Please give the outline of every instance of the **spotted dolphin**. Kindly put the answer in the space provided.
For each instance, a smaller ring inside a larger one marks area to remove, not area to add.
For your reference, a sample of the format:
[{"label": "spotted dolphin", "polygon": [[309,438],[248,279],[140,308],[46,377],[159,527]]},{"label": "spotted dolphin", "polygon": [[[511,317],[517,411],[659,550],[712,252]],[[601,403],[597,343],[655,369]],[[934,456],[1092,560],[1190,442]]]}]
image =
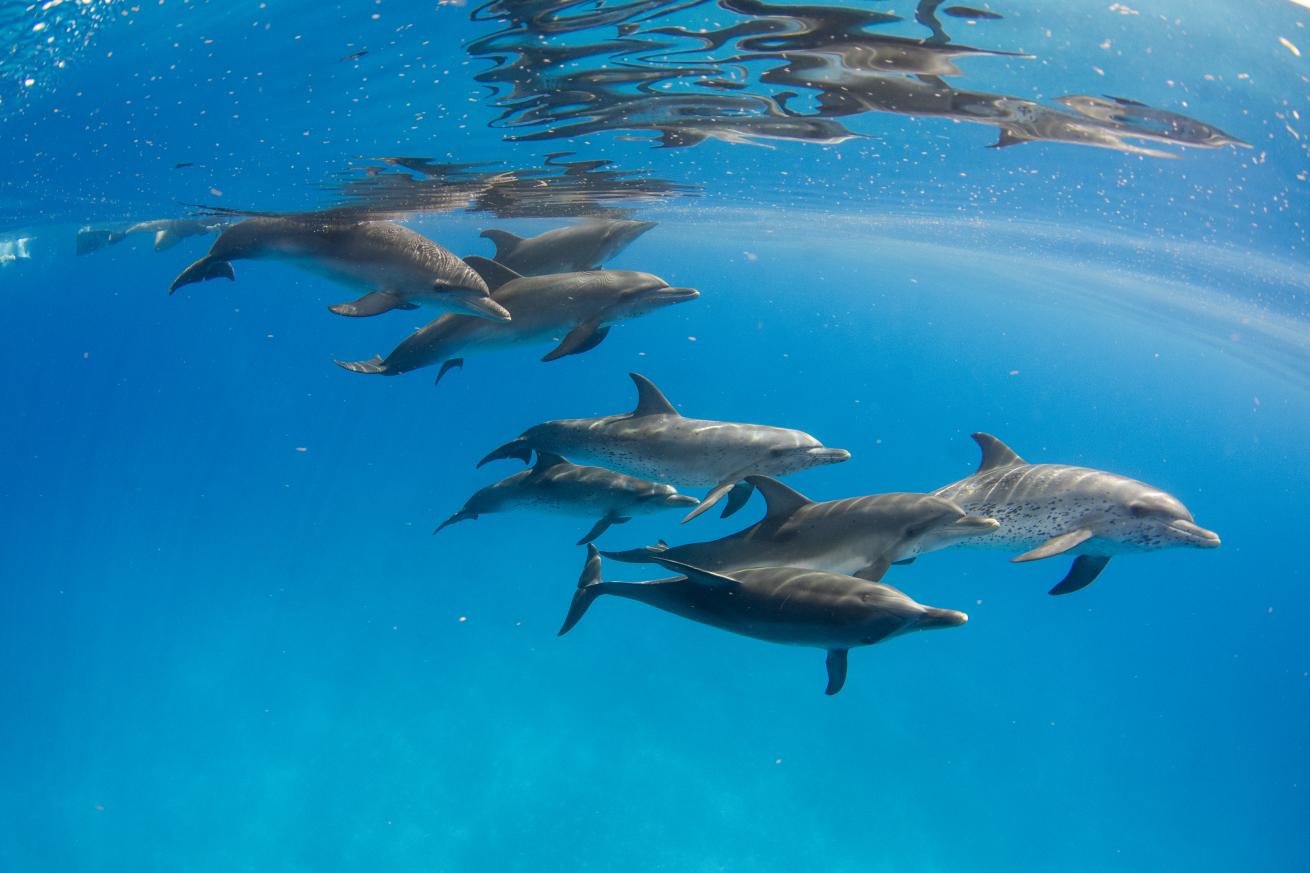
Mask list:
[{"label": "spotted dolphin", "polygon": [[1067,576],[1048,592],[1056,596],[1079,590],[1094,581],[1112,556],[1179,546],[1214,548],[1220,545],[1219,535],[1198,526],[1185,506],[1173,496],[1153,486],[1106,471],[1058,464],[1029,464],[996,437],[976,432],[973,437],[983,451],[980,466],[973,475],[933,492],[938,496],[954,501],[971,514],[993,517],[1001,524],[996,533],[962,542],[966,546],[1025,549],[1012,561],[1025,562],[1064,554],[1077,555]]},{"label": "spotted dolphin", "polygon": [[780,476],[850,459],[849,451],[824,447],[817,439],[802,431],[770,426],[696,419],[682,416],[652,382],[637,373],[629,374],[638,390],[638,403],[631,412],[599,418],[549,421],[535,426],[488,454],[478,465],[502,458],[517,458],[527,463],[533,450],[586,459],[623,472],[683,488],[710,487],[708,495],[683,520],[688,522],[733,491],[723,514],[729,516],[749,499],[753,486],[743,480],[752,475]]},{"label": "spotted dolphin", "polygon": [[559,635],[573,628],[598,596],[608,594],[634,600],[691,620],[738,634],[769,642],[819,648],[827,650],[827,695],[837,694],[845,684],[849,649],[873,644],[914,631],[961,626],[968,621],[966,613],[921,605],[893,587],[838,574],[802,568],[778,567],[739,570],[730,574],[717,573],[658,556],[654,562],[682,576],[645,582],[608,582],[601,580],[602,560],[594,545],[589,545],[586,563]]},{"label": "spotted dolphin", "polygon": [[891,564],[912,562],[916,557],[998,529],[996,520],[968,515],[953,501],[927,494],[913,493],[877,494],[818,503],[776,480],[765,476],[749,476],[746,481],[757,489],[766,502],[766,515],[753,526],[721,539],[672,547],[660,546],[602,554],[619,560],[646,563],[660,556],[719,573],[758,567],[782,566],[820,570],[850,575],[868,581],[879,582]]},{"label": "spotted dolphin", "polygon": [[536,464],[530,469],[510,476],[476,492],[461,509],[441,524],[434,533],[456,522],[478,519],[481,515],[521,508],[538,509],[599,519],[577,545],[590,543],[612,525],[625,523],[635,516],[649,514],[675,507],[694,506],[698,501],[693,497],[679,494],[672,486],[651,482],[597,467],[575,465],[556,455],[538,452]]},{"label": "spotted dolphin", "polygon": [[358,300],[329,307],[336,314],[357,317],[377,315],[395,309],[416,309],[420,305],[456,310],[495,321],[509,321],[509,313],[491,298],[485,281],[461,259],[424,236],[390,221],[352,221],[309,214],[283,217],[251,217],[225,228],[206,255],[189,266],[171,283],[170,294],[185,285],[219,277],[236,278],[230,261],[241,259],[281,259],[366,293]]},{"label": "spotted dolphin", "polygon": [[504,324],[453,314],[443,315],[401,342],[385,359],[379,356],[367,361],[335,362],[347,370],[367,374],[396,375],[442,362],[437,381],[452,367],[464,365],[458,354],[469,350],[508,347],[554,339],[558,345],[541,360],[548,361],[589,351],[605,339],[614,323],[646,314],[664,307],[694,299],[700,294],[694,289],[669,286],[663,279],[648,273],[609,270],[558,274],[539,277],[524,277],[495,262],[475,256],[466,260],[484,276],[493,290],[493,300],[514,316]]},{"label": "spotted dolphin", "polygon": [[494,260],[525,276],[538,276],[550,274],[596,270],[642,235],[656,226],[655,222],[624,220],[589,220],[572,225],[550,230],[533,237],[525,238],[504,230],[489,229],[480,234],[496,245]]},{"label": "spotted dolphin", "polygon": [[76,254],[83,255],[123,241],[127,236],[140,233],[152,235],[155,251],[163,251],[173,247],[185,239],[214,232],[226,226],[228,221],[222,218],[185,218],[181,219],[161,219],[138,222],[118,231],[94,228],[84,228],[78,231],[76,239]]}]

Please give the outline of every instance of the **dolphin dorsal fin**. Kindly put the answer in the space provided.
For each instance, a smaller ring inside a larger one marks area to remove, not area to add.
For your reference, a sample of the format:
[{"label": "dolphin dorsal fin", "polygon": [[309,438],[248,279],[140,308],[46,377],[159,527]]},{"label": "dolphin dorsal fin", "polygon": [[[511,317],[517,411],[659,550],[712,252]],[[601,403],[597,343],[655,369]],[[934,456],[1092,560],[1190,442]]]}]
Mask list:
[{"label": "dolphin dorsal fin", "polygon": [[636,373],[629,373],[630,377],[636,386],[638,393],[638,402],[632,413],[634,417],[653,415],[680,415],[677,411],[657,387],[645,377]]},{"label": "dolphin dorsal fin", "polygon": [[982,451],[981,461],[976,473],[980,473],[1000,467],[1026,463],[1020,456],[999,439],[989,434],[979,432],[971,435]]},{"label": "dolphin dorsal fin", "polygon": [[537,450],[536,455],[536,461],[533,466],[533,472],[539,472],[561,464],[567,463],[566,459],[559,455],[547,452]]},{"label": "dolphin dorsal fin", "polygon": [[523,241],[522,237],[511,232],[497,229],[489,229],[482,232],[480,236],[489,240],[496,246],[495,259],[500,260],[502,256],[507,255],[511,252]]},{"label": "dolphin dorsal fin", "polygon": [[463,259],[467,265],[477,273],[487,284],[489,291],[494,292],[509,282],[523,277],[518,273],[497,261],[478,256],[469,256]]},{"label": "dolphin dorsal fin", "polygon": [[792,488],[771,477],[753,475],[747,477],[746,481],[755,487],[764,499],[766,504],[765,520],[779,520],[789,517],[804,506],[813,502]]}]

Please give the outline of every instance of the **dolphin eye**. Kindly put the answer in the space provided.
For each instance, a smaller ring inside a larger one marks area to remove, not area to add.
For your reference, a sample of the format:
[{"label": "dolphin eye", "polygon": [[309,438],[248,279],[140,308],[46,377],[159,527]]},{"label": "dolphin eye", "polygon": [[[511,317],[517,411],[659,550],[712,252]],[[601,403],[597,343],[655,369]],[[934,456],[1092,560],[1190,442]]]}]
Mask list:
[{"label": "dolphin eye", "polygon": [[905,534],[908,537],[918,537],[922,532],[922,528],[914,526],[906,527]]},{"label": "dolphin eye", "polygon": [[1153,513],[1152,512],[1151,508],[1141,504],[1133,504],[1129,506],[1129,511],[1132,516],[1136,518],[1143,518]]}]

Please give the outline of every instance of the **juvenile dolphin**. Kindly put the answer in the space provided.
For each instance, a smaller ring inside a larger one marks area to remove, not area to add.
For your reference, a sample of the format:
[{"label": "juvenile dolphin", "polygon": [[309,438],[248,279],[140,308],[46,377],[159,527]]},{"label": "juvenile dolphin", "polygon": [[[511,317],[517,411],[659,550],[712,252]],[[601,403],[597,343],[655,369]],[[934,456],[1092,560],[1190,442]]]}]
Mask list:
[{"label": "juvenile dolphin", "polygon": [[536,464],[529,470],[515,474],[476,492],[459,511],[438,526],[434,534],[449,525],[460,521],[477,519],[480,515],[522,508],[540,509],[599,519],[577,545],[589,543],[611,526],[629,521],[633,516],[653,513],[676,506],[694,506],[698,501],[693,497],[679,494],[672,486],[651,482],[597,467],[575,465],[556,455],[538,452]]},{"label": "juvenile dolphin", "polygon": [[467,350],[523,345],[551,338],[559,344],[541,360],[550,361],[569,355],[580,354],[596,347],[608,334],[612,324],[698,297],[698,290],[670,286],[654,274],[625,271],[600,271],[568,273],[526,278],[495,262],[477,256],[468,258],[469,264],[478,269],[492,287],[494,301],[513,315],[512,321],[503,324],[454,314],[443,315],[401,342],[385,359],[379,356],[367,361],[335,362],[347,370],[369,374],[394,375],[444,362],[436,381],[452,366],[462,366],[463,358],[456,355]]},{"label": "juvenile dolphin", "polygon": [[684,576],[645,582],[604,582],[601,577],[601,558],[595,547],[589,544],[586,564],[559,635],[567,633],[580,619],[598,595],[608,594],[635,600],[697,622],[763,641],[827,649],[828,695],[838,694],[846,681],[848,650],[919,630],[960,626],[968,622],[966,613],[923,606],[893,587],[833,573],[789,567],[748,569],[726,574],[713,573],[678,561],[656,557],[655,562]]},{"label": "juvenile dolphin", "polygon": [[80,256],[120,242],[130,235],[141,233],[153,235],[155,251],[163,251],[173,247],[184,239],[217,231],[228,223],[225,219],[213,218],[185,218],[181,219],[162,219],[139,222],[131,225],[120,231],[91,228],[84,228],[78,231],[76,242],[76,253]]},{"label": "juvenile dolphin", "polygon": [[656,226],[655,222],[623,220],[590,220],[569,226],[553,229],[533,237],[524,238],[504,230],[489,229],[480,234],[496,245],[494,260],[522,275],[529,276],[596,270],[646,232]]},{"label": "juvenile dolphin", "polygon": [[236,278],[230,261],[240,259],[283,259],[345,285],[368,292],[355,301],[328,307],[337,314],[356,317],[377,315],[395,309],[416,309],[420,304],[465,312],[494,321],[509,321],[510,315],[490,297],[485,281],[458,257],[420,234],[389,221],[362,221],[330,220],[322,216],[304,215],[281,217],[251,217],[225,228],[207,254],[184,270],[171,285],[170,294],[185,285],[219,277]]},{"label": "juvenile dolphin", "polygon": [[955,502],[931,495],[916,493],[877,494],[819,503],[813,502],[777,480],[762,476],[750,476],[745,480],[760,492],[766,503],[766,516],[749,528],[714,541],[670,547],[660,546],[602,554],[618,560],[647,563],[663,557],[720,573],[750,568],[781,566],[812,569],[851,575],[870,582],[879,582],[891,564],[911,562],[918,556],[998,529],[996,520],[967,515]]},{"label": "juvenile dolphin", "polygon": [[654,384],[640,374],[630,373],[638,392],[638,403],[633,412],[599,418],[549,421],[535,426],[485,456],[478,466],[503,458],[518,458],[527,463],[533,450],[589,459],[629,474],[682,487],[711,487],[709,494],[683,521],[689,521],[734,491],[723,514],[729,516],[748,500],[753,486],[743,480],[752,475],[780,476],[822,465],[847,461],[851,455],[846,450],[826,448],[808,433],[778,427],[687,418],[679,414]]},{"label": "juvenile dolphin", "polygon": [[933,493],[956,502],[969,513],[995,518],[1001,525],[995,533],[965,542],[968,546],[1027,549],[1012,561],[1023,562],[1064,554],[1077,555],[1067,576],[1048,593],[1057,596],[1079,590],[1094,581],[1113,555],[1155,550],[1175,546],[1215,548],[1221,543],[1217,535],[1196,525],[1190,511],[1173,496],[1150,485],[1109,472],[1059,464],[1029,464],[996,437],[978,432],[972,436],[983,451],[980,466],[974,474]]}]

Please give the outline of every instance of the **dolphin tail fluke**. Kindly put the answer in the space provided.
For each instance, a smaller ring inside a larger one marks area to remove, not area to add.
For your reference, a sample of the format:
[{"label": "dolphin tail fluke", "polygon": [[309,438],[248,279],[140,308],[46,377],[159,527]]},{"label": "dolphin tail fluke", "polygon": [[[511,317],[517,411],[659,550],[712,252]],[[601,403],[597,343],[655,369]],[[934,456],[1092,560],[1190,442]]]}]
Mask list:
[{"label": "dolphin tail fluke", "polygon": [[335,364],[347,370],[358,373],[390,375],[383,358],[378,354],[366,361],[348,361],[334,360]]},{"label": "dolphin tail fluke", "polygon": [[596,597],[603,593],[604,585],[601,575],[602,563],[600,554],[594,545],[589,544],[586,561],[566,617],[558,633],[560,637],[573,628],[582,617]]},{"label": "dolphin tail fluke", "polygon": [[76,255],[83,255],[99,250],[122,241],[127,236],[124,232],[90,229],[79,230],[76,239]]},{"label": "dolphin tail fluke", "polygon": [[530,462],[533,450],[526,439],[521,436],[504,444],[491,452],[476,464],[479,468],[492,461],[511,458],[516,458],[526,464]]},{"label": "dolphin tail fluke", "polygon": [[230,262],[205,256],[195,262],[188,267],[174,280],[169,289],[170,294],[174,293],[178,288],[190,284],[217,278],[226,278],[230,280],[235,280],[234,270]]}]

